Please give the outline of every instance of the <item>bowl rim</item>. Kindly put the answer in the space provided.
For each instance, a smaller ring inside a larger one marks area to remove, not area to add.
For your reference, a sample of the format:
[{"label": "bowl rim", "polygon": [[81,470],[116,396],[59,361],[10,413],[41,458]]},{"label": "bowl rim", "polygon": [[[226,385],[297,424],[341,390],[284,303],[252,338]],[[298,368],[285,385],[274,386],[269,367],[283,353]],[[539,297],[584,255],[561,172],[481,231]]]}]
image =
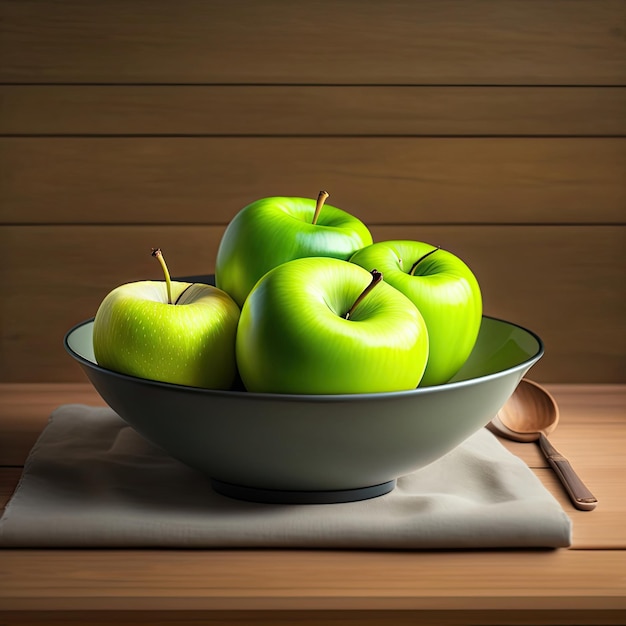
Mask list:
[{"label": "bowl rim", "polygon": [[482,318],[506,324],[517,328],[527,333],[537,341],[538,347],[537,352],[518,364],[504,370],[468,379],[401,391],[346,394],[287,394],[264,392],[250,392],[243,390],[223,390],[203,388],[152,380],[121,373],[101,366],[77,353],[70,345],[69,340],[71,335],[82,327],[93,324],[95,317],[84,320],[74,325],[65,333],[63,342],[66,352],[82,365],[97,372],[139,384],[196,394],[251,400],[291,402],[327,402],[370,401],[426,395],[439,392],[442,388],[455,389],[473,385],[478,381],[485,381],[502,376],[503,372],[526,371],[543,356],[545,349],[542,339],[533,331],[519,324],[493,316],[483,315]]}]

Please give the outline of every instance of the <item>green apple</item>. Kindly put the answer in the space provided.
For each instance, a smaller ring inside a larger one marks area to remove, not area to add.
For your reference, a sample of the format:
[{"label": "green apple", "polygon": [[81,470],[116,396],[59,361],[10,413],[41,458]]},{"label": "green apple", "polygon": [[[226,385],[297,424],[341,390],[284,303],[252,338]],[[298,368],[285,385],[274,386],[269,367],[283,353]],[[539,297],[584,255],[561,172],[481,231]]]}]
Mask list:
[{"label": "green apple", "polygon": [[449,252],[423,242],[401,240],[375,243],[356,252],[350,260],[366,269],[378,268],[384,275],[386,281],[407,296],[419,309],[426,323],[430,342],[430,357],[420,386],[427,386],[445,383],[459,370],[469,356],[477,339],[482,317],[482,297],[478,282],[471,270],[461,259]]},{"label": "green apple", "polygon": [[323,191],[319,195],[317,202],[311,199],[294,197],[272,197],[260,199],[243,208],[228,225],[219,245],[216,261],[215,274],[216,286],[228,292],[241,307],[254,285],[266,272],[287,261],[304,257],[330,257],[348,260],[355,251],[372,243],[372,237],[366,226],[357,218],[342,210],[324,203],[329,194]]},{"label": "green apple", "polygon": [[368,271],[346,261],[325,257],[310,257],[289,261],[271,270],[260,279],[244,303],[237,332],[236,347],[237,362],[242,381],[248,391],[294,394],[344,394],[386,392],[414,389],[420,382],[428,357],[428,336],[425,323],[416,306],[405,296],[383,281],[381,273]]},{"label": "green apple", "polygon": [[152,252],[162,264],[166,281],[140,281],[122,285],[114,289],[104,298],[96,313],[93,330],[93,346],[97,363],[105,368],[137,377],[189,386],[217,389],[230,389],[236,376],[235,338],[240,311],[235,302],[223,291],[206,284],[171,281],[160,250]]}]

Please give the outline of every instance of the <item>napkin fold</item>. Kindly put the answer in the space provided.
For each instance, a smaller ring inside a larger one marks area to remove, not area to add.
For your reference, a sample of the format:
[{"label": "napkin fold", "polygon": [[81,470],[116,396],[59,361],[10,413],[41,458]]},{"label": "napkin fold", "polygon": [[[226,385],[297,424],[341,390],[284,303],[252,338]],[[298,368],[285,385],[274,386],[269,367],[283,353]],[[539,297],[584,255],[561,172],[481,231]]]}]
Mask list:
[{"label": "napkin fold", "polygon": [[359,502],[320,505],[264,504],[236,500],[214,493],[207,477],[181,463],[139,435],[109,408],[72,404],[56,409],[27,459],[21,480],[0,521],[0,545],[6,547],[108,547],[228,548],[251,547],[280,548],[447,549],[565,547],[571,544],[571,521],[554,498],[521,460],[509,453],[491,433],[482,429],[437,462],[399,479],[392,493]]}]

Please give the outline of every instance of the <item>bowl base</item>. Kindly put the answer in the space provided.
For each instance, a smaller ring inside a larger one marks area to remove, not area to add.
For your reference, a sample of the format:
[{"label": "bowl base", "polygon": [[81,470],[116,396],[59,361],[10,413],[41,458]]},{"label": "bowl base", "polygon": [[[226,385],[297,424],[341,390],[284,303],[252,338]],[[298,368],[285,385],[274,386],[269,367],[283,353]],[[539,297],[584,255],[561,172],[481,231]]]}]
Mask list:
[{"label": "bowl base", "polygon": [[211,478],[211,485],[217,493],[236,499],[262,503],[283,504],[326,504],[352,502],[369,499],[383,495],[393,490],[396,484],[396,479],[381,484],[360,488],[341,490],[315,491],[277,490],[249,487],[227,483]]}]

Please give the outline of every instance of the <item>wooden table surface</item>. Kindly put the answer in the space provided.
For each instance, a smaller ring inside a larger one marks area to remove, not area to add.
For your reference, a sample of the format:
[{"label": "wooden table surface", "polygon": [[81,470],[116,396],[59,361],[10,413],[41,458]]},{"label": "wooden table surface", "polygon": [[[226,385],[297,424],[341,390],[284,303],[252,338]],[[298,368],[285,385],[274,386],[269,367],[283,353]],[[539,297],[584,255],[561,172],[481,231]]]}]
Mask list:
[{"label": "wooden table surface", "polygon": [[[183,624],[187,623],[314,624],[626,624],[626,385],[547,385],[561,407],[561,421],[550,439],[570,461],[600,501],[593,512],[575,511],[534,444],[503,443],[524,460],[557,498],[573,522],[573,544],[570,549],[548,550],[446,551],[217,550],[0,550],[0,625],[43,623],[68,624]],[[53,408],[65,403],[104,404],[88,384],[1,384],[0,389],[0,508],[4,507],[16,487],[28,453]]]}]

